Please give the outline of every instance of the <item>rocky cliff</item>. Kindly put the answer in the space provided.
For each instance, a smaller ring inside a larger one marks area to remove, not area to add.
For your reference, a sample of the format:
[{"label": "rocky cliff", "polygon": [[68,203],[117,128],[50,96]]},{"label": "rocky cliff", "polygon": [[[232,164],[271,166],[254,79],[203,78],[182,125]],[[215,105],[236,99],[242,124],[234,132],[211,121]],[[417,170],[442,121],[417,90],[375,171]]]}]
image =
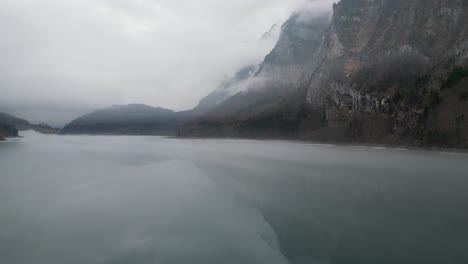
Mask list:
[{"label": "rocky cliff", "polygon": [[256,75],[257,81],[246,91],[229,98],[206,115],[180,130],[181,135],[253,136],[290,137],[313,140],[406,144],[426,146],[468,147],[468,66],[468,0],[343,0],[333,5],[333,14],[329,20],[327,14],[312,14],[308,11],[295,13],[283,26],[281,36],[275,48],[265,59]]},{"label": "rocky cliff", "polygon": [[[309,11],[295,12],[291,17],[282,27],[279,39],[273,50],[267,55],[254,76],[250,79],[247,87],[243,90],[210,109],[203,115],[180,127],[178,131],[179,136],[253,137],[291,137],[295,133],[298,120],[296,113],[302,109],[306,93],[304,84],[312,73],[313,69],[318,63],[312,59],[322,41],[322,37],[329,26],[331,17],[329,13],[316,14]],[[283,116],[277,119],[275,115]]]},{"label": "rocky cliff", "polygon": [[[317,14],[309,10],[294,13],[285,23],[282,27],[280,37],[275,47],[265,58],[261,66],[256,75],[262,82],[255,85],[267,87],[276,86],[282,86],[282,89],[296,89],[300,87],[304,81],[306,81],[313,72],[319,62],[314,59],[315,52],[320,46],[322,39],[324,33],[329,26],[330,20],[330,13],[324,13]],[[258,87],[251,87],[251,89],[258,89]]]},{"label": "rocky cliff", "polygon": [[[431,1],[411,0],[407,1],[387,0],[343,0],[333,6],[333,20],[314,59],[321,62],[308,83],[307,99],[310,104],[325,108],[328,134],[331,130],[340,130],[346,132],[344,136],[353,141],[415,144],[428,146],[433,145],[458,147],[467,145],[468,127],[464,120],[468,110],[468,106],[464,95],[468,92],[465,81],[467,61],[468,31],[468,1],[444,0]],[[320,133],[308,131],[310,137],[319,136]]]}]

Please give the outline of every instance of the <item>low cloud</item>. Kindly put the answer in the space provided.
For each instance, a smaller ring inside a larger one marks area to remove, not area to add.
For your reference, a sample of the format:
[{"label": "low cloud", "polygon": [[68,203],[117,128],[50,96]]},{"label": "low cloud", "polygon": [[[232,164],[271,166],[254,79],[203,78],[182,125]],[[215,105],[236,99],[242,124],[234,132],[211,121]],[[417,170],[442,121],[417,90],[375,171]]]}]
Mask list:
[{"label": "low cloud", "polygon": [[315,18],[319,17],[317,16],[330,15],[331,17],[332,11],[331,7],[335,1],[333,0],[324,0],[322,1],[308,1],[303,4],[298,10],[300,10],[301,11],[299,15],[298,21],[300,21],[304,23],[308,23],[309,22]]},{"label": "low cloud", "polygon": [[[37,122],[47,120],[59,124],[91,109],[116,104],[141,103],[181,110],[193,107],[201,97],[213,90],[222,80],[243,66],[261,61],[274,44],[257,41],[273,24],[283,22],[297,8],[317,8],[322,5],[332,6],[329,0],[306,3],[302,0],[243,0],[226,2],[217,0],[157,0],[70,0],[66,1],[46,0],[3,0],[0,4],[0,29],[2,33],[0,44],[0,111],[9,111]],[[36,109],[33,113],[27,109]]]}]

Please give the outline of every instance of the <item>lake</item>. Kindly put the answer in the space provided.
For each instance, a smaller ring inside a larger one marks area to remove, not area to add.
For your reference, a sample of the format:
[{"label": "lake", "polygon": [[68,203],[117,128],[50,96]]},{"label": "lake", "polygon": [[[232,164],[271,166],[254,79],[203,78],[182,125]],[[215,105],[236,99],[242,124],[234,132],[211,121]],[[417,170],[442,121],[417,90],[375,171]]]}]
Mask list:
[{"label": "lake", "polygon": [[310,144],[276,141],[224,140],[186,140],[156,137],[100,136],[49,136],[23,131],[23,138],[0,143],[0,263],[11,264],[157,264],[214,263],[218,264],[281,263],[355,264],[374,263],[468,263],[468,155],[432,151]]}]

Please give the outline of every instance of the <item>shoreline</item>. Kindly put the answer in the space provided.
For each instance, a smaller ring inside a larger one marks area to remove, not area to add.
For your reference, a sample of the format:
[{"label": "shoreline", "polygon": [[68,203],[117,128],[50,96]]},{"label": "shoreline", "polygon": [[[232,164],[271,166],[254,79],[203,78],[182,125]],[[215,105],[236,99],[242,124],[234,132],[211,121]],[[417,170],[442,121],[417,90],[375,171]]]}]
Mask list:
[{"label": "shoreline", "polygon": [[20,139],[24,137],[20,135],[16,136],[0,136],[0,142],[5,142],[9,141],[13,139]]},{"label": "shoreline", "polygon": [[183,137],[169,136],[165,138],[177,139],[206,140],[222,140],[255,141],[265,141],[280,142],[300,144],[320,146],[327,146],[331,147],[335,146],[346,147],[363,148],[382,149],[389,149],[407,151],[425,151],[438,152],[442,154],[461,154],[468,155],[468,149],[456,148],[430,147],[422,147],[407,145],[388,144],[368,143],[338,142],[316,141],[312,141],[300,139],[273,139],[275,138],[268,139],[252,138],[218,137]]},{"label": "shoreline", "polygon": [[[321,146],[327,146],[331,147],[335,146],[361,148],[382,149],[389,149],[405,151],[425,151],[438,152],[442,154],[461,154],[468,155],[468,149],[435,147],[423,147],[407,145],[368,143],[339,142],[317,141],[312,141],[300,139],[274,138],[249,138],[227,137],[182,137],[162,135],[136,135],[114,134],[44,134],[34,130],[26,130],[45,135],[72,136],[86,136],[95,137],[104,136],[117,137],[121,136],[130,137],[152,137],[185,140],[219,140],[242,141],[249,141],[266,142],[268,141],[310,145]],[[2,140],[0,138],[0,142],[5,141],[7,139]],[[22,138],[20,135],[18,138]]]}]

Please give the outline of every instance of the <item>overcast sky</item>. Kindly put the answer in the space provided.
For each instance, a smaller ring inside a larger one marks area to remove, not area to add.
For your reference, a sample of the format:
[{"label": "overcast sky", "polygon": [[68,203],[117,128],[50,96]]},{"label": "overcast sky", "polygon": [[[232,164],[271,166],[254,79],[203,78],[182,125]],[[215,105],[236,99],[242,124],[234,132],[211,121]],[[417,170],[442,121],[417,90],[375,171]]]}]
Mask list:
[{"label": "overcast sky", "polygon": [[[304,0],[86,0],[0,0],[0,111],[7,111],[30,119],[34,122],[45,121],[54,124],[61,124],[93,109],[117,104],[140,103],[183,111],[195,106],[200,98],[216,88],[217,84],[244,65],[260,62],[273,46],[273,42],[261,42],[259,37],[274,24],[282,24],[294,10],[303,8]],[[332,2],[328,0],[317,0],[323,2]]]}]

